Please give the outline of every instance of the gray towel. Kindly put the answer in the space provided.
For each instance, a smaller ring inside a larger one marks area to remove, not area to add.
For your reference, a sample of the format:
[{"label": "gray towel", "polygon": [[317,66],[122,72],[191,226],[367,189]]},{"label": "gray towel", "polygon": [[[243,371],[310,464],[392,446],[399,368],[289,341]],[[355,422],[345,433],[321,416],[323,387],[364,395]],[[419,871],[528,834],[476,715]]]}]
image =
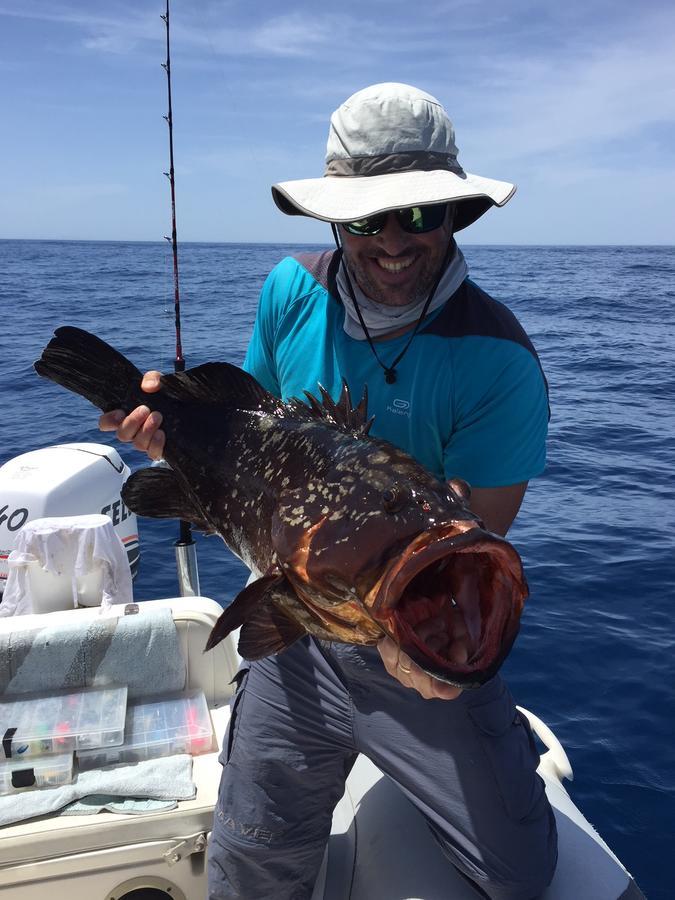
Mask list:
[{"label": "gray towel", "polygon": [[142,603],[110,609],[119,611],[119,615],[76,616],[66,625],[47,622],[43,627],[31,630],[21,630],[21,617],[16,617],[16,630],[0,635],[0,693],[19,694],[29,692],[57,690],[107,684],[128,684],[129,699],[182,690],[186,682],[186,666],[171,611],[167,608],[146,607]]},{"label": "gray towel", "polygon": [[[196,794],[196,788],[192,780],[192,757],[185,754],[143,761],[135,764],[112,766],[80,773],[72,784],[54,788],[25,790],[0,797],[0,826],[6,825],[43,815],[52,814],[69,804],[86,797],[96,796],[95,802],[99,808],[108,807],[111,797],[135,799],[147,799],[176,801],[192,799]],[[134,812],[145,812],[149,810],[135,808]]]},{"label": "gray towel", "polygon": [[166,800],[131,798],[117,798],[110,795],[90,795],[72,803],[60,810],[55,814],[64,816],[77,815],[90,815],[105,811],[121,814],[140,815],[156,812],[171,810],[178,806],[177,800]]}]

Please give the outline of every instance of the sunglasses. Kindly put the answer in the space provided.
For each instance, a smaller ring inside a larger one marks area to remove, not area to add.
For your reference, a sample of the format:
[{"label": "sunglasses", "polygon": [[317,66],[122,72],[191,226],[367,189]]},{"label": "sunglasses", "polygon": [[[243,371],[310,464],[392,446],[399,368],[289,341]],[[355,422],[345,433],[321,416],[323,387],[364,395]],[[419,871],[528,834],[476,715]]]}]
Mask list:
[{"label": "sunglasses", "polygon": [[383,229],[390,214],[393,214],[402,230],[410,234],[422,234],[438,229],[445,220],[448,203],[427,206],[417,206],[399,209],[347,223],[341,223],[345,231],[352,235],[361,236],[373,236],[379,234]]}]

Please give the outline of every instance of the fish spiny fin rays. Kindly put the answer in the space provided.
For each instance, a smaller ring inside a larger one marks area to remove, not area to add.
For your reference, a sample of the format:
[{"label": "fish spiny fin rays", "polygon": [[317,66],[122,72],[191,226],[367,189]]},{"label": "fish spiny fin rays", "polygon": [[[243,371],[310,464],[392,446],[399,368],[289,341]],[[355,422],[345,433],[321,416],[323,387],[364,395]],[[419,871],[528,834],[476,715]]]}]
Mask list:
[{"label": "fish spiny fin rays", "polygon": [[205,650],[210,650],[237,628],[241,628],[238,650],[242,658],[249,660],[259,659],[273,653],[277,653],[289,646],[306,633],[305,629],[278,609],[273,600],[274,595],[279,592],[292,593],[295,603],[299,602],[285,576],[276,569],[270,574],[266,575],[245,587],[219,617],[208,639]]},{"label": "fish spiny fin rays", "polygon": [[149,517],[177,519],[191,522],[201,531],[214,533],[214,528],[206,520],[191,498],[185,493],[174,470],[156,467],[142,469],[132,474],[123,486],[121,494],[125,505],[136,514]]},{"label": "fish spiny fin rays", "polygon": [[261,386],[255,378],[243,370],[231,364],[222,362],[213,362],[204,364],[181,373],[163,375],[161,379],[162,388],[168,397],[179,402],[195,402],[207,405],[223,405],[236,408],[272,412],[282,409],[281,402]]},{"label": "fish spiny fin rays", "polygon": [[128,413],[141,402],[142,393],[140,389],[141,372],[120,353],[98,337],[84,330],[70,326],[63,326],[56,329],[53,337],[34,366],[37,373],[84,397],[104,412],[119,408]]},{"label": "fish spiny fin rays", "polygon": [[336,403],[326,389],[320,383],[318,387],[321,398],[321,402],[312,394],[308,390],[304,392],[314,416],[335,425],[339,428],[352,434],[363,436],[367,435],[373,423],[375,417],[367,418],[367,407],[368,403],[367,386],[365,386],[362,398],[357,406],[353,407],[349,388],[347,382],[343,379],[341,395]]}]

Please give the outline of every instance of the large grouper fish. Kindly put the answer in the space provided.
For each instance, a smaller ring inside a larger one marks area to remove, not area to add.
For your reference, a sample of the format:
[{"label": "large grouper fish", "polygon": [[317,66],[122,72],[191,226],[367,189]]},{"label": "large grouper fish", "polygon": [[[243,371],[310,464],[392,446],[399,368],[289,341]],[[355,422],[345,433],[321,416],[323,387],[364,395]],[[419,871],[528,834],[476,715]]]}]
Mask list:
[{"label": "large grouper fish", "polygon": [[372,645],[388,634],[424,671],[455,686],[477,687],[491,677],[505,659],[515,639],[527,590],[520,557],[509,542],[487,531],[468,507],[469,487],[459,479],[444,483],[396,446],[368,435],[367,395],[353,408],[346,383],[337,403],[319,386],[319,398],[281,400],[265,390],[251,375],[227,363],[208,363],[181,373],[163,375],[158,393],[141,391],[141,373],[129,360],[94,335],[73,327],[60,327],[35,365],[36,372],[85,397],[104,412],[119,408],[128,413],[140,404],[162,413],[167,468],[154,466],[135,471],[125,484],[122,496],[127,506],[141,516],[183,519],[208,533],[217,533],[258,577],[223,611],[207,643],[208,650],[240,625],[239,653],[248,660],[280,652],[307,633],[323,640]]}]

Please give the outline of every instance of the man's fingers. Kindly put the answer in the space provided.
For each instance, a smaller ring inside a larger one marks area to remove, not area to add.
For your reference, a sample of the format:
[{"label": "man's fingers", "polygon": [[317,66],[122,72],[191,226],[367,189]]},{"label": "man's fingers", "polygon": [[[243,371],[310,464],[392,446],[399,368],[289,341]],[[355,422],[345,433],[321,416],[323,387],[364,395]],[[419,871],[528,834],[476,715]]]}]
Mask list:
[{"label": "man's fingers", "polygon": [[416,690],[424,699],[436,699],[453,700],[462,693],[462,689],[453,686],[432,677],[413,662],[403,650],[388,636],[378,642],[377,646],[387,672],[395,678],[405,687]]},{"label": "man's fingers", "polygon": [[430,678],[431,683],[432,697],[439,699],[450,700],[454,700],[462,693],[462,689],[446,683],[434,678]]},{"label": "man's fingers", "polygon": [[[133,445],[136,449],[147,453],[153,441],[157,436],[163,418],[159,412],[150,412],[147,407],[140,407],[127,417],[127,421],[138,412],[138,416],[133,422],[133,426],[138,422],[138,427],[133,438]],[[145,417],[141,418],[140,410],[145,411]],[[162,448],[164,443],[162,435],[161,442]],[[118,431],[119,437],[122,427]]]},{"label": "man's fingers", "polygon": [[[116,431],[120,425],[124,422],[127,417],[123,411],[118,409],[106,413],[100,416],[99,421],[99,429],[103,431]],[[145,373],[142,378],[141,387],[144,392],[151,393],[157,392],[160,388],[161,372],[152,370]],[[140,407],[129,415],[131,420],[125,424],[122,434],[117,435],[122,440],[131,440],[138,430],[135,426],[139,415],[138,410],[142,409],[146,410],[145,416],[150,411],[145,407]],[[127,436],[133,430],[131,437]]]},{"label": "man's fingers", "polygon": [[[156,411],[152,413],[147,405],[140,405],[126,416],[123,410],[112,410],[99,417],[99,430],[104,431],[116,431],[118,439],[124,442],[132,442],[136,449],[146,453],[153,459],[158,459],[162,457],[165,443],[165,433],[159,429],[162,423],[162,414]],[[143,375],[141,387],[144,392],[153,393],[159,390],[161,386],[161,375],[159,371],[151,370]]]},{"label": "man's fingers", "polygon": [[122,410],[114,410],[100,416],[98,426],[100,430],[105,432],[110,431],[116,431],[118,427],[126,416]]},{"label": "man's fingers", "polygon": [[118,426],[117,431],[117,435],[118,439],[124,442],[130,442],[134,440],[146,421],[150,414],[150,409],[146,406],[139,406],[126,416]]},{"label": "man's fingers", "polygon": [[385,637],[378,642],[377,646],[386,669],[389,674],[396,677],[396,664],[397,666],[399,648],[390,637]]},{"label": "man's fingers", "polygon": [[149,408],[143,405],[136,408],[126,417],[122,411],[116,410],[102,415],[99,420],[99,428],[103,431],[111,431],[116,430],[118,439],[124,442],[132,442],[134,447],[138,450],[146,453],[153,459],[162,458],[165,442],[165,434],[160,427],[162,423],[162,414],[156,411],[151,412]]},{"label": "man's fingers", "polygon": [[141,383],[141,387],[144,392],[152,393],[158,391],[160,387],[161,372],[152,370],[145,373]]},{"label": "man's fingers", "polygon": [[151,439],[146,452],[150,458],[154,460],[161,459],[163,456],[165,441],[165,433],[161,430],[157,430]]}]

